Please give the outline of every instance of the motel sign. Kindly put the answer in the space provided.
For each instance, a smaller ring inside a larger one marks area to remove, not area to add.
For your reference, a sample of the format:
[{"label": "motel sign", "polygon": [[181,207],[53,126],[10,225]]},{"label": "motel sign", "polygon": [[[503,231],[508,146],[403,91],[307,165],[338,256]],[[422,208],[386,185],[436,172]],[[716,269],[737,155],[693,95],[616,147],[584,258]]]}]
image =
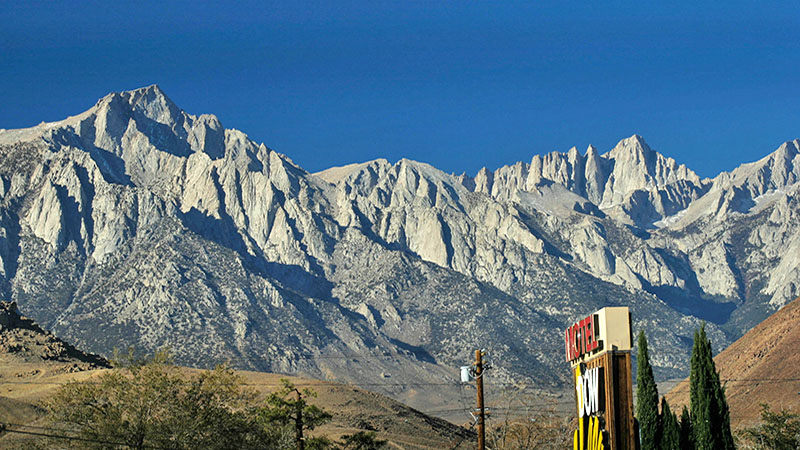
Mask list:
[{"label": "motel sign", "polygon": [[633,450],[638,447],[634,425],[632,385],[631,352],[632,339],[628,307],[606,307],[576,322],[565,330],[564,336],[566,361],[572,366],[578,421],[578,426],[573,435],[573,450]]}]

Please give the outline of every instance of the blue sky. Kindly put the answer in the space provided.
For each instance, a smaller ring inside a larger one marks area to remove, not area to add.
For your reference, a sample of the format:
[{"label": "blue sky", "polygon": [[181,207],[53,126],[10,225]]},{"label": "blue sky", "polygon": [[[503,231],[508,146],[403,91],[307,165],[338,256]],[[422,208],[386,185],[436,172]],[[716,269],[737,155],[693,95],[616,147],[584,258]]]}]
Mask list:
[{"label": "blue sky", "polygon": [[777,3],[728,1],[704,6],[689,2],[508,2],[423,1],[202,3],[0,2],[0,128],[18,128],[61,119],[89,108],[104,94],[157,83],[182,108],[193,114],[215,113],[226,127],[237,127],[311,171],[383,157],[393,161],[404,157],[427,162],[449,172],[475,174],[483,165],[492,168],[528,160],[535,154],[595,144],[603,153],[631,134],[642,134],[652,147],[708,177],[764,156],[787,140],[800,138],[800,83],[796,67],[800,57],[800,2]]}]

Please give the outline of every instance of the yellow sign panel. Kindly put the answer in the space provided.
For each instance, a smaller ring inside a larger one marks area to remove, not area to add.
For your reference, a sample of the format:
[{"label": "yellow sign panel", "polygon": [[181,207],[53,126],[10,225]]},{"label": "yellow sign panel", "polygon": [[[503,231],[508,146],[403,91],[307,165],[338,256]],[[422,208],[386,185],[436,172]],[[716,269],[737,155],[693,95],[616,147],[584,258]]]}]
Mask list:
[{"label": "yellow sign panel", "polygon": [[579,428],[574,433],[573,438],[574,450],[605,450],[604,441],[604,432],[601,418],[597,415],[600,411],[600,389],[601,367],[583,370],[582,366],[577,366],[575,370],[576,402],[578,413]]},{"label": "yellow sign panel", "polygon": [[573,444],[573,450],[605,450],[603,435],[603,430],[601,426],[599,417],[594,416],[579,419],[579,429],[574,431]]}]

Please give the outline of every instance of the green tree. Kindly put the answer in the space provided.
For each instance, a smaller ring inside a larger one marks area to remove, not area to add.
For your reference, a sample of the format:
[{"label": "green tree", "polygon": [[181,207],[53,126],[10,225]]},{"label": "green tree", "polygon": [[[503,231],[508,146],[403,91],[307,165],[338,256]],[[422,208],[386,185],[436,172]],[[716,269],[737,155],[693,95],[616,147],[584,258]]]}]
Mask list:
[{"label": "green tree", "polygon": [[680,421],[680,448],[683,450],[689,450],[694,449],[694,445],[693,441],[691,420],[690,415],[688,408],[684,405],[683,408]]},{"label": "green tree", "polygon": [[149,359],[133,361],[128,367],[106,372],[87,382],[70,382],[61,387],[47,403],[50,419],[56,428],[69,430],[71,435],[84,440],[84,448],[119,448],[142,449],[146,448],[193,449],[244,449],[267,448],[271,447],[270,435],[255,419],[255,392],[243,390],[241,380],[231,369],[221,367],[187,379],[162,350]]},{"label": "green tree", "polygon": [[658,449],[659,433],[658,392],[649,358],[647,342],[644,332],[640,330],[637,346],[638,351],[637,364],[637,392],[636,415],[639,426],[641,450],[654,450]]},{"label": "green tree", "polygon": [[388,442],[385,440],[378,440],[375,432],[368,432],[360,431],[351,435],[343,435],[339,444],[340,449],[345,450],[379,450],[388,447]]},{"label": "green tree", "polygon": [[779,412],[772,412],[768,404],[761,404],[762,409],[761,414],[762,423],[756,426],[744,429],[740,434],[740,438],[748,444],[750,448],[758,450],[794,450],[800,448],[800,415],[783,410]]},{"label": "green tree", "polygon": [[304,433],[308,430],[312,430],[316,427],[329,421],[332,416],[315,405],[308,404],[307,398],[316,397],[316,393],[309,389],[299,390],[286,379],[281,379],[283,386],[279,391],[271,393],[266,400],[267,406],[261,410],[259,415],[262,422],[268,425],[290,426],[295,431],[295,441],[298,450],[302,450],[307,446],[317,448],[327,445],[322,438],[305,438]]},{"label": "green tree", "polygon": [[691,362],[690,385],[691,418],[695,448],[699,450],[734,450],[734,443],[731,431],[729,411],[725,394],[720,382],[719,374],[716,370],[712,354],[711,344],[705,333],[705,323],[695,333]]},{"label": "green tree", "polygon": [[680,426],[676,415],[671,411],[668,403],[665,397],[662,397],[660,420],[661,436],[659,446],[660,450],[682,450],[680,439]]},{"label": "green tree", "polygon": [[[338,448],[335,442],[324,436],[317,436],[305,439],[304,446],[305,450],[333,450]],[[293,442],[291,446],[286,448],[295,448],[297,444]]]}]

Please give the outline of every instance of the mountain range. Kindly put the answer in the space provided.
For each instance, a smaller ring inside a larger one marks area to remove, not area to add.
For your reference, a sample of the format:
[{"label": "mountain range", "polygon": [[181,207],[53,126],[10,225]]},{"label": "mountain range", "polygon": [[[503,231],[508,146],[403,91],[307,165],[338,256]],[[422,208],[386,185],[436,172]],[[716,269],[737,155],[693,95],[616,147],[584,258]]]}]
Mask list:
[{"label": "mountain range", "polygon": [[17,130],[0,130],[0,294],[48,329],[86,350],[104,355],[129,347],[146,352],[169,346],[179,363],[203,368],[226,360],[238,368],[290,373],[359,384],[414,404],[457,390],[456,367],[469,364],[475,348],[488,349],[496,383],[522,384],[544,390],[560,389],[570,377],[563,359],[562,329],[575,320],[603,306],[630,306],[636,330],[646,330],[658,377],[685,376],[693,332],[704,320],[715,348],[723,348],[800,293],[800,206],[800,140],[786,142],[762,159],[707,179],[650,148],[641,136],[630,136],[602,155],[596,148],[550,153],[492,171],[485,168],[474,176],[448,174],[425,163],[403,159],[394,163],[381,159],[310,174],[290,159],[234,129],[225,129],[216,116],[185,113],[156,85],[105,96],[89,110],[63,120]]}]

